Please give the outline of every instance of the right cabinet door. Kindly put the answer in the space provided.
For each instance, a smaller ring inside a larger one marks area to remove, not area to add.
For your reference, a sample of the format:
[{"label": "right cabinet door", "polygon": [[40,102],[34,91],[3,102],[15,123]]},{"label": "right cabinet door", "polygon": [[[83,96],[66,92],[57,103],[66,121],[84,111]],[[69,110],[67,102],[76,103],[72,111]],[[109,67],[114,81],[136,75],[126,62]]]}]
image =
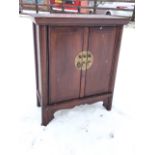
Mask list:
[{"label": "right cabinet door", "polygon": [[115,27],[94,27],[89,29],[88,46],[88,51],[90,51],[93,55],[94,58],[92,67],[86,71],[86,76],[85,95],[86,96],[87,96],[104,93],[109,92],[109,88],[111,79],[113,62],[114,57],[115,39],[116,34]]}]

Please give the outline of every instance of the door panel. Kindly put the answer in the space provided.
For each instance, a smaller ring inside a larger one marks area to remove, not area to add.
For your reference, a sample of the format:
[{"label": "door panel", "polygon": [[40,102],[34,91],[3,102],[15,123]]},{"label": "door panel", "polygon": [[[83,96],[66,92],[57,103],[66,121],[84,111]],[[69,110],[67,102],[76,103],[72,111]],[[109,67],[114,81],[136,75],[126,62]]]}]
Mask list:
[{"label": "door panel", "polygon": [[94,60],[93,64],[91,68],[87,70],[86,77],[85,96],[94,95],[96,94],[105,93],[109,91],[110,74],[111,72],[113,57],[114,53],[115,35],[115,28],[109,27],[103,27],[103,29],[102,29],[98,27],[93,27],[95,28],[90,28],[89,37],[89,44],[88,51],[92,52],[93,56],[94,56]]},{"label": "door panel", "polygon": [[80,79],[81,71],[76,69],[75,64],[74,66],[74,61],[77,54],[82,51],[83,41],[83,30],[82,28],[68,27],[62,27],[56,28],[50,27],[49,34],[50,32],[49,45],[50,43],[49,52],[49,97],[50,103],[73,99],[75,98],[79,98],[80,90]]}]

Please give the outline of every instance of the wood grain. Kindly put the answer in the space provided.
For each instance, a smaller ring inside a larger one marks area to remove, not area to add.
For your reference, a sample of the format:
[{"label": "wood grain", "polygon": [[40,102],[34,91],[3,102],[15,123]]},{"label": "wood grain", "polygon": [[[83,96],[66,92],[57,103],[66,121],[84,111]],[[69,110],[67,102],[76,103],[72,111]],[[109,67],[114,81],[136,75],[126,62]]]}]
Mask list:
[{"label": "wood grain", "polygon": [[92,66],[91,68],[87,70],[86,78],[86,82],[85,95],[87,96],[101,93],[108,92],[111,90],[109,89],[110,75],[112,66],[113,56],[115,52],[114,46],[115,40],[115,31],[116,31],[115,27],[92,27],[94,28],[90,28],[89,41],[89,45],[88,50],[91,51],[94,57],[94,61]]},{"label": "wood grain", "polygon": [[83,30],[82,28],[74,27],[60,27],[58,28],[54,27],[50,27],[50,31],[49,36],[50,36],[50,40],[49,45],[50,43],[49,57],[50,61],[49,62],[50,69],[49,70],[49,80],[50,78],[49,85],[49,93],[50,103],[66,100],[71,99],[79,98],[80,94],[80,85],[81,71],[77,70],[74,64],[74,61],[77,54],[82,51],[83,41]]}]

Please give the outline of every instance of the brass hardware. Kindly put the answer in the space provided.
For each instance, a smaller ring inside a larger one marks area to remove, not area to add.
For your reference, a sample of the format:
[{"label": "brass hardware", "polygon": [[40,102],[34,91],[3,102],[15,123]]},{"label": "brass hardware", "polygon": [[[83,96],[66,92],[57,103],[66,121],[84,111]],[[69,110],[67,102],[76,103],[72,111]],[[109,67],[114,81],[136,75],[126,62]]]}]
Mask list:
[{"label": "brass hardware", "polygon": [[84,71],[88,69],[92,66],[93,62],[93,58],[94,60],[92,53],[89,51],[83,51],[79,53],[78,54],[75,58],[75,67],[79,70],[83,70]]}]

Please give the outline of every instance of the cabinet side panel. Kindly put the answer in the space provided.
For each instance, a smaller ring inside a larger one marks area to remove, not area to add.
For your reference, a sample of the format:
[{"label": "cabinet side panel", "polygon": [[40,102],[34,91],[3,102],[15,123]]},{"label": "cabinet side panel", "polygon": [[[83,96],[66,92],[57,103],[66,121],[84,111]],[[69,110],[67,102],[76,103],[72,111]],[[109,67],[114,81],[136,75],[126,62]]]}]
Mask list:
[{"label": "cabinet side panel", "polygon": [[81,71],[76,69],[75,64],[74,66],[74,61],[77,54],[82,51],[83,41],[83,30],[82,28],[74,27],[50,27],[49,34],[49,86],[49,97],[50,103],[54,103],[66,100],[74,99],[75,98],[79,98],[80,92],[80,81]]},{"label": "cabinet side panel", "polygon": [[90,95],[104,93],[109,92],[109,86],[111,74],[112,62],[113,62],[114,50],[115,41],[116,31],[115,27],[93,27],[95,28],[90,28],[89,41],[89,46],[88,50],[92,53],[94,57],[94,61],[92,66],[91,68],[87,70],[86,79],[85,96],[89,96]]},{"label": "cabinet side panel", "polygon": [[40,72],[41,74],[41,69],[39,63],[40,65],[39,55],[40,55],[39,53],[40,49],[39,45],[40,45],[39,41],[38,37],[39,39],[39,28],[37,28],[37,25],[33,23],[33,30],[34,46],[34,52],[35,64],[35,68],[36,84],[36,91],[37,101],[37,105],[40,106],[41,104],[41,98],[40,94],[41,90],[40,87],[41,89],[41,81],[40,83],[41,79],[41,75]]},{"label": "cabinet side panel", "polygon": [[41,84],[42,86],[41,77],[41,54],[40,50],[41,52],[40,45],[40,30],[39,25],[34,26],[36,27],[36,39],[37,45],[36,43],[37,51],[36,58],[37,62],[36,66],[37,64],[37,77],[38,77],[37,81],[38,85],[37,87],[38,97],[39,95],[41,99],[42,89]]},{"label": "cabinet side panel", "polygon": [[111,92],[112,91],[114,90],[115,82],[116,75],[118,62],[120,49],[121,41],[123,30],[123,26],[117,26],[116,29],[115,45],[114,50],[115,50],[114,54],[112,67],[111,72],[111,76],[109,88]]},{"label": "cabinet side panel", "polygon": [[37,62],[38,70],[38,90],[40,98],[40,101],[42,105],[46,106],[48,103],[48,67],[47,63],[48,65],[47,50],[47,26],[41,26],[37,25],[36,28],[36,34],[37,38],[36,36],[37,46],[37,60],[38,64]]}]

